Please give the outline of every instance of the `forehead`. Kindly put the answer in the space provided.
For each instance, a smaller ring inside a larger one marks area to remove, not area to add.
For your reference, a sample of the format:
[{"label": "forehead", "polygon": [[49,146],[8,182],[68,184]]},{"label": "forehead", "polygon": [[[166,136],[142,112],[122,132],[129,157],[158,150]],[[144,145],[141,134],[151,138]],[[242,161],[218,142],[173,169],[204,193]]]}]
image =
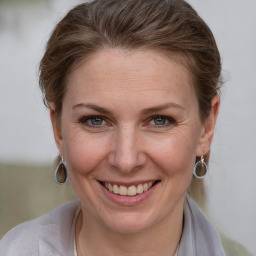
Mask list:
[{"label": "forehead", "polygon": [[131,102],[136,99],[142,101],[143,97],[150,97],[152,101],[165,100],[180,101],[185,102],[189,99],[197,100],[191,76],[184,64],[179,63],[178,58],[171,59],[157,52],[150,50],[133,50],[111,49],[107,48],[99,51],[93,54],[88,58],[82,62],[71,72],[68,78],[67,89],[66,94],[70,95],[76,101],[81,101],[89,98],[96,100],[98,96],[100,102],[104,98],[110,98],[113,100],[119,100]]}]

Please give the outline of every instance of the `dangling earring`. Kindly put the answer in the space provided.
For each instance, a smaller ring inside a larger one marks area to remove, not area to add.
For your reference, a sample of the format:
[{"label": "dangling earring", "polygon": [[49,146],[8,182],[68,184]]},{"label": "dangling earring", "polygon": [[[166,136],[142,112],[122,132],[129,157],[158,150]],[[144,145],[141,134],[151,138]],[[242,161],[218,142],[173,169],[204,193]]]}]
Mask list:
[{"label": "dangling earring", "polygon": [[201,160],[196,163],[194,167],[193,174],[196,178],[201,179],[205,178],[205,177],[208,172],[208,167],[204,160],[204,156],[202,154],[201,159]]},{"label": "dangling earring", "polygon": [[55,181],[59,184],[64,184],[66,182],[68,175],[66,165],[63,158],[63,155],[61,155],[61,159],[56,168],[55,173]]}]

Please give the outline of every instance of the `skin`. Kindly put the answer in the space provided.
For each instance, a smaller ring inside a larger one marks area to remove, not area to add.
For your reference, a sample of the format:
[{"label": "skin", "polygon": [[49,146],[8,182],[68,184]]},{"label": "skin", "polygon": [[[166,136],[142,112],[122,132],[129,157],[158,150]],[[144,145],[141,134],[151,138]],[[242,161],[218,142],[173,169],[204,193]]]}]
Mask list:
[{"label": "skin", "polygon": [[[189,72],[183,65],[171,60],[160,54],[149,50],[126,51],[118,49],[102,49],[80,64],[68,77],[67,90],[63,100],[63,107],[60,126],[57,124],[54,106],[50,111],[56,143],[60,153],[64,155],[73,189],[81,201],[81,212],[78,218],[76,228],[76,241],[79,255],[173,255],[179,243],[182,231],[183,206],[186,191],[191,181],[196,156],[208,153],[213,136],[214,129],[219,107],[219,97],[215,96],[212,101],[212,107],[209,117],[202,123],[199,117],[199,109],[196,95]],[[152,193],[147,199],[139,203],[130,205],[121,205],[109,199],[102,191],[102,186],[98,180],[119,184],[143,183],[143,181],[159,181]]]}]

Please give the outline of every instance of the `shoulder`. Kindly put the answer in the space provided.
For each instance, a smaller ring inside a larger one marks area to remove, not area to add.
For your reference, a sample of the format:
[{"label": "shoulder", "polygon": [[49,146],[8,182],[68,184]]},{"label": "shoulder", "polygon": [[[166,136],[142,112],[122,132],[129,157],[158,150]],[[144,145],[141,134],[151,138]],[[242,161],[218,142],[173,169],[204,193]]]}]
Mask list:
[{"label": "shoulder", "polygon": [[[50,253],[54,253],[54,255],[62,255],[61,251],[68,248],[72,244],[73,234],[72,228],[74,225],[75,217],[80,209],[80,202],[76,200],[65,204],[46,214],[34,220],[29,221],[21,224],[11,230],[4,236],[0,242],[0,255],[11,256],[47,255],[53,255]],[[63,249],[62,243],[68,247]],[[48,254],[46,252],[47,250]]]},{"label": "shoulder", "polygon": [[198,256],[204,255],[213,256],[219,255],[217,256],[224,256],[225,253],[218,234],[216,230],[209,221],[203,212],[199,208],[195,202],[187,195],[184,207],[184,223],[182,236],[181,241],[181,246],[184,253],[180,254]]},{"label": "shoulder", "polygon": [[[207,240],[210,241],[210,244],[221,244],[227,256],[241,256],[239,255],[248,256],[252,256],[254,255],[250,252],[242,245],[236,241],[232,240],[225,235],[221,230],[217,228],[217,230],[215,229],[204,214],[199,208],[195,202],[189,197],[187,197],[187,200],[186,204],[190,209],[192,221],[193,222],[192,224],[195,228],[196,232],[195,236],[194,234],[196,244],[200,245],[200,249],[202,250],[202,239],[199,237],[207,237]],[[207,246],[207,242],[204,242],[204,247]],[[209,248],[206,249],[209,250]]]}]

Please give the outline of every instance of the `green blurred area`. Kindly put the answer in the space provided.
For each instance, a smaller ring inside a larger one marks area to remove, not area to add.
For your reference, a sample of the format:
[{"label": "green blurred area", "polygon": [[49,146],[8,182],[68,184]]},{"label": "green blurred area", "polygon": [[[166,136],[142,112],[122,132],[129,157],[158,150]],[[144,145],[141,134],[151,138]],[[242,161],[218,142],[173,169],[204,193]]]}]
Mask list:
[{"label": "green blurred area", "polygon": [[6,164],[0,163],[0,238],[10,229],[20,223],[37,217],[45,213],[70,200],[73,200],[75,197],[70,184],[60,185],[56,184],[54,178],[54,166],[41,166]]},{"label": "green blurred area", "polygon": [[220,235],[221,241],[225,251],[226,255],[227,256],[255,256],[250,252],[241,244],[229,238],[224,234],[220,231],[219,233]]}]

